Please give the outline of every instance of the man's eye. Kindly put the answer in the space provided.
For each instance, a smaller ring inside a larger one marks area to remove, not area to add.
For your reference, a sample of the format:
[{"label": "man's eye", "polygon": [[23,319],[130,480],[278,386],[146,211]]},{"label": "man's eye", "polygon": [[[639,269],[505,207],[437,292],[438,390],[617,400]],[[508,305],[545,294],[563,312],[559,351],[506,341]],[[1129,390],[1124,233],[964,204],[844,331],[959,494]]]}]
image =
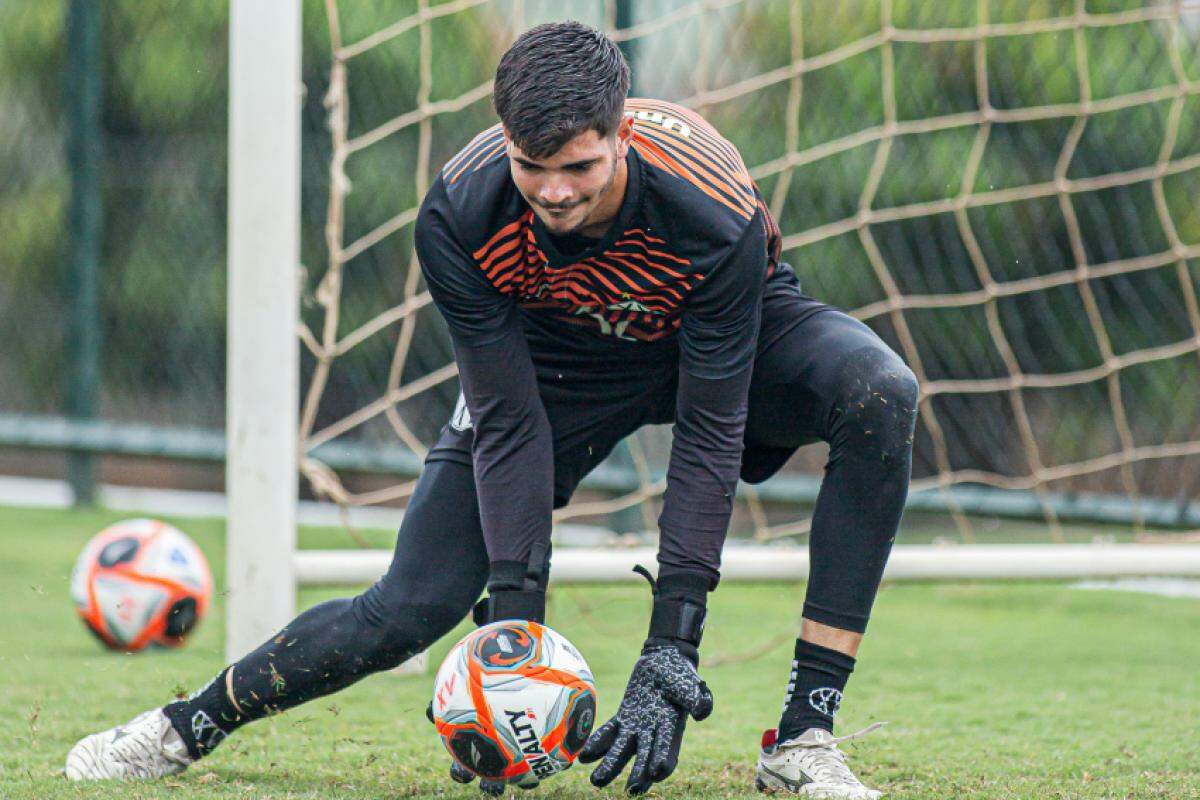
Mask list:
[{"label": "man's eye", "polygon": [[580,165],[571,165],[567,167],[567,170],[573,173],[584,173],[591,169],[592,164],[586,164]]}]

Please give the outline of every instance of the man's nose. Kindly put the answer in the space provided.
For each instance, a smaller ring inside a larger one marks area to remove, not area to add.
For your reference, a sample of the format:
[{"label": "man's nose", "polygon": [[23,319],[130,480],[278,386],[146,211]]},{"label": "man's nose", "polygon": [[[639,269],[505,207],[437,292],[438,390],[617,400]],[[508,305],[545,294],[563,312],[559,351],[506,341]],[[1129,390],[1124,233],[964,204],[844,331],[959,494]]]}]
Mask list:
[{"label": "man's nose", "polygon": [[568,202],[572,196],[572,191],[569,185],[555,181],[549,181],[539,190],[539,198],[544,204],[551,205],[556,205]]}]

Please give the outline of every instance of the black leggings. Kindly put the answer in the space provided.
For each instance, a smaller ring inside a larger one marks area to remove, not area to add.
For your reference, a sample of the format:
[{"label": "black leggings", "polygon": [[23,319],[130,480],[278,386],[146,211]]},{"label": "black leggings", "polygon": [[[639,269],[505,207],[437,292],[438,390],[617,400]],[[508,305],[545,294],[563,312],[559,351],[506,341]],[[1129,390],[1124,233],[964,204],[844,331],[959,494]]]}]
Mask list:
[{"label": "black leggings", "polygon": [[[916,381],[901,360],[867,327],[836,310],[819,306],[758,355],[751,387],[742,477],[756,483],[776,472],[799,446],[822,439],[830,444],[830,455],[814,515],[810,539],[811,565],[804,617],[835,627],[860,632],[865,628],[900,519],[909,479],[917,390]],[[204,712],[220,732],[211,746],[241,724],[345,687],[372,672],[394,667],[443,636],[465,617],[486,583],[488,566],[469,456],[469,432],[450,431],[427,461],[399,532],[393,561],[386,575],[357,598],[328,601],[310,609],[188,701],[167,706],[168,713],[195,753],[206,753],[212,729],[196,723],[196,712]],[[609,443],[591,453],[596,461],[629,430],[607,427]],[[570,490],[585,470],[575,465],[563,471],[579,473],[568,481]],[[626,412],[627,426],[644,420]]]},{"label": "black leggings", "polygon": [[767,479],[802,445],[823,440],[831,446],[810,530],[810,571],[803,616],[834,627],[863,633],[899,524],[908,489],[917,405],[918,383],[910,370],[867,326],[838,311],[826,308],[803,322],[758,357],[750,392],[742,477],[752,484]]}]

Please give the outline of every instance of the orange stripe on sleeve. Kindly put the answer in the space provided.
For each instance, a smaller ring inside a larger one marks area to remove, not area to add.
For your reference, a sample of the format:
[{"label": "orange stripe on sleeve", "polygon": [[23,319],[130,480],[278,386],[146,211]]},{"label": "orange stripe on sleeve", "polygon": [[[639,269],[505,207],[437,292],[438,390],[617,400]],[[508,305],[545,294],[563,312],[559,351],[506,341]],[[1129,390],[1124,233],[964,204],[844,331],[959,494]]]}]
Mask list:
[{"label": "orange stripe on sleeve", "polygon": [[664,145],[675,148],[682,159],[686,154],[696,161],[697,166],[707,167],[710,173],[710,180],[729,189],[731,193],[737,195],[748,205],[754,205],[754,200],[749,177],[744,169],[730,169],[725,165],[714,160],[711,152],[702,147],[695,146],[691,141],[660,128],[652,131],[643,129],[644,134]]},{"label": "orange stripe on sleeve", "polygon": [[699,180],[669,154],[658,144],[647,137],[639,134],[635,129],[633,140],[633,145],[640,153],[651,152],[664,165],[667,170],[695,186],[713,199],[724,205],[746,219],[750,219],[754,215],[741,205],[725,197],[704,182]]},{"label": "orange stripe on sleeve", "polygon": [[503,150],[505,146],[502,140],[498,144],[493,142],[482,145],[470,159],[463,162],[458,166],[456,170],[448,179],[449,183],[454,183],[462,173],[473,165],[477,169],[489,161],[496,155]]},{"label": "orange stripe on sleeve", "polygon": [[738,202],[742,209],[747,211],[753,208],[754,200],[752,192],[738,180],[738,176],[732,174],[714,163],[697,150],[680,141],[672,141],[667,137],[660,137],[657,131],[652,134],[644,134],[659,144],[672,149],[672,155],[687,169],[691,182],[698,184],[702,182],[724,193]]},{"label": "orange stripe on sleeve", "polygon": [[450,159],[443,168],[443,173],[448,174],[457,168],[466,159],[477,153],[479,149],[486,146],[492,142],[495,135],[501,130],[498,125],[483,131],[476,135],[466,146]]}]

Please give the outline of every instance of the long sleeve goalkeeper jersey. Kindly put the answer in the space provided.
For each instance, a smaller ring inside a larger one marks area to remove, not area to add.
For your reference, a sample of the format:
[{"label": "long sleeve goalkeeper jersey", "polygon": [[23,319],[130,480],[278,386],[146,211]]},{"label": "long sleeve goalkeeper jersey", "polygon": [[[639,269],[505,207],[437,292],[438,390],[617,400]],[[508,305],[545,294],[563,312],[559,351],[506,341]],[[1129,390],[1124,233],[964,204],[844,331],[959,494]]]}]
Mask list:
[{"label": "long sleeve goalkeeper jersey", "polygon": [[449,326],[474,435],[472,455],[484,535],[491,561],[526,559],[534,542],[549,539],[554,495],[553,437],[545,406],[566,398],[613,402],[632,395],[621,388],[640,383],[672,387],[675,426],[660,524],[660,563],[708,573],[715,585],[739,471],[749,382],[755,353],[784,331],[760,330],[762,294],[774,283],[796,284],[791,269],[779,263],[779,232],[737,150],[698,115],[671,103],[630,99],[625,110],[634,123],[625,198],[608,232],[579,251],[563,247],[542,225],[513,182],[501,127],[486,129],[444,166],[421,206],[416,227],[416,251],[434,301]]}]

